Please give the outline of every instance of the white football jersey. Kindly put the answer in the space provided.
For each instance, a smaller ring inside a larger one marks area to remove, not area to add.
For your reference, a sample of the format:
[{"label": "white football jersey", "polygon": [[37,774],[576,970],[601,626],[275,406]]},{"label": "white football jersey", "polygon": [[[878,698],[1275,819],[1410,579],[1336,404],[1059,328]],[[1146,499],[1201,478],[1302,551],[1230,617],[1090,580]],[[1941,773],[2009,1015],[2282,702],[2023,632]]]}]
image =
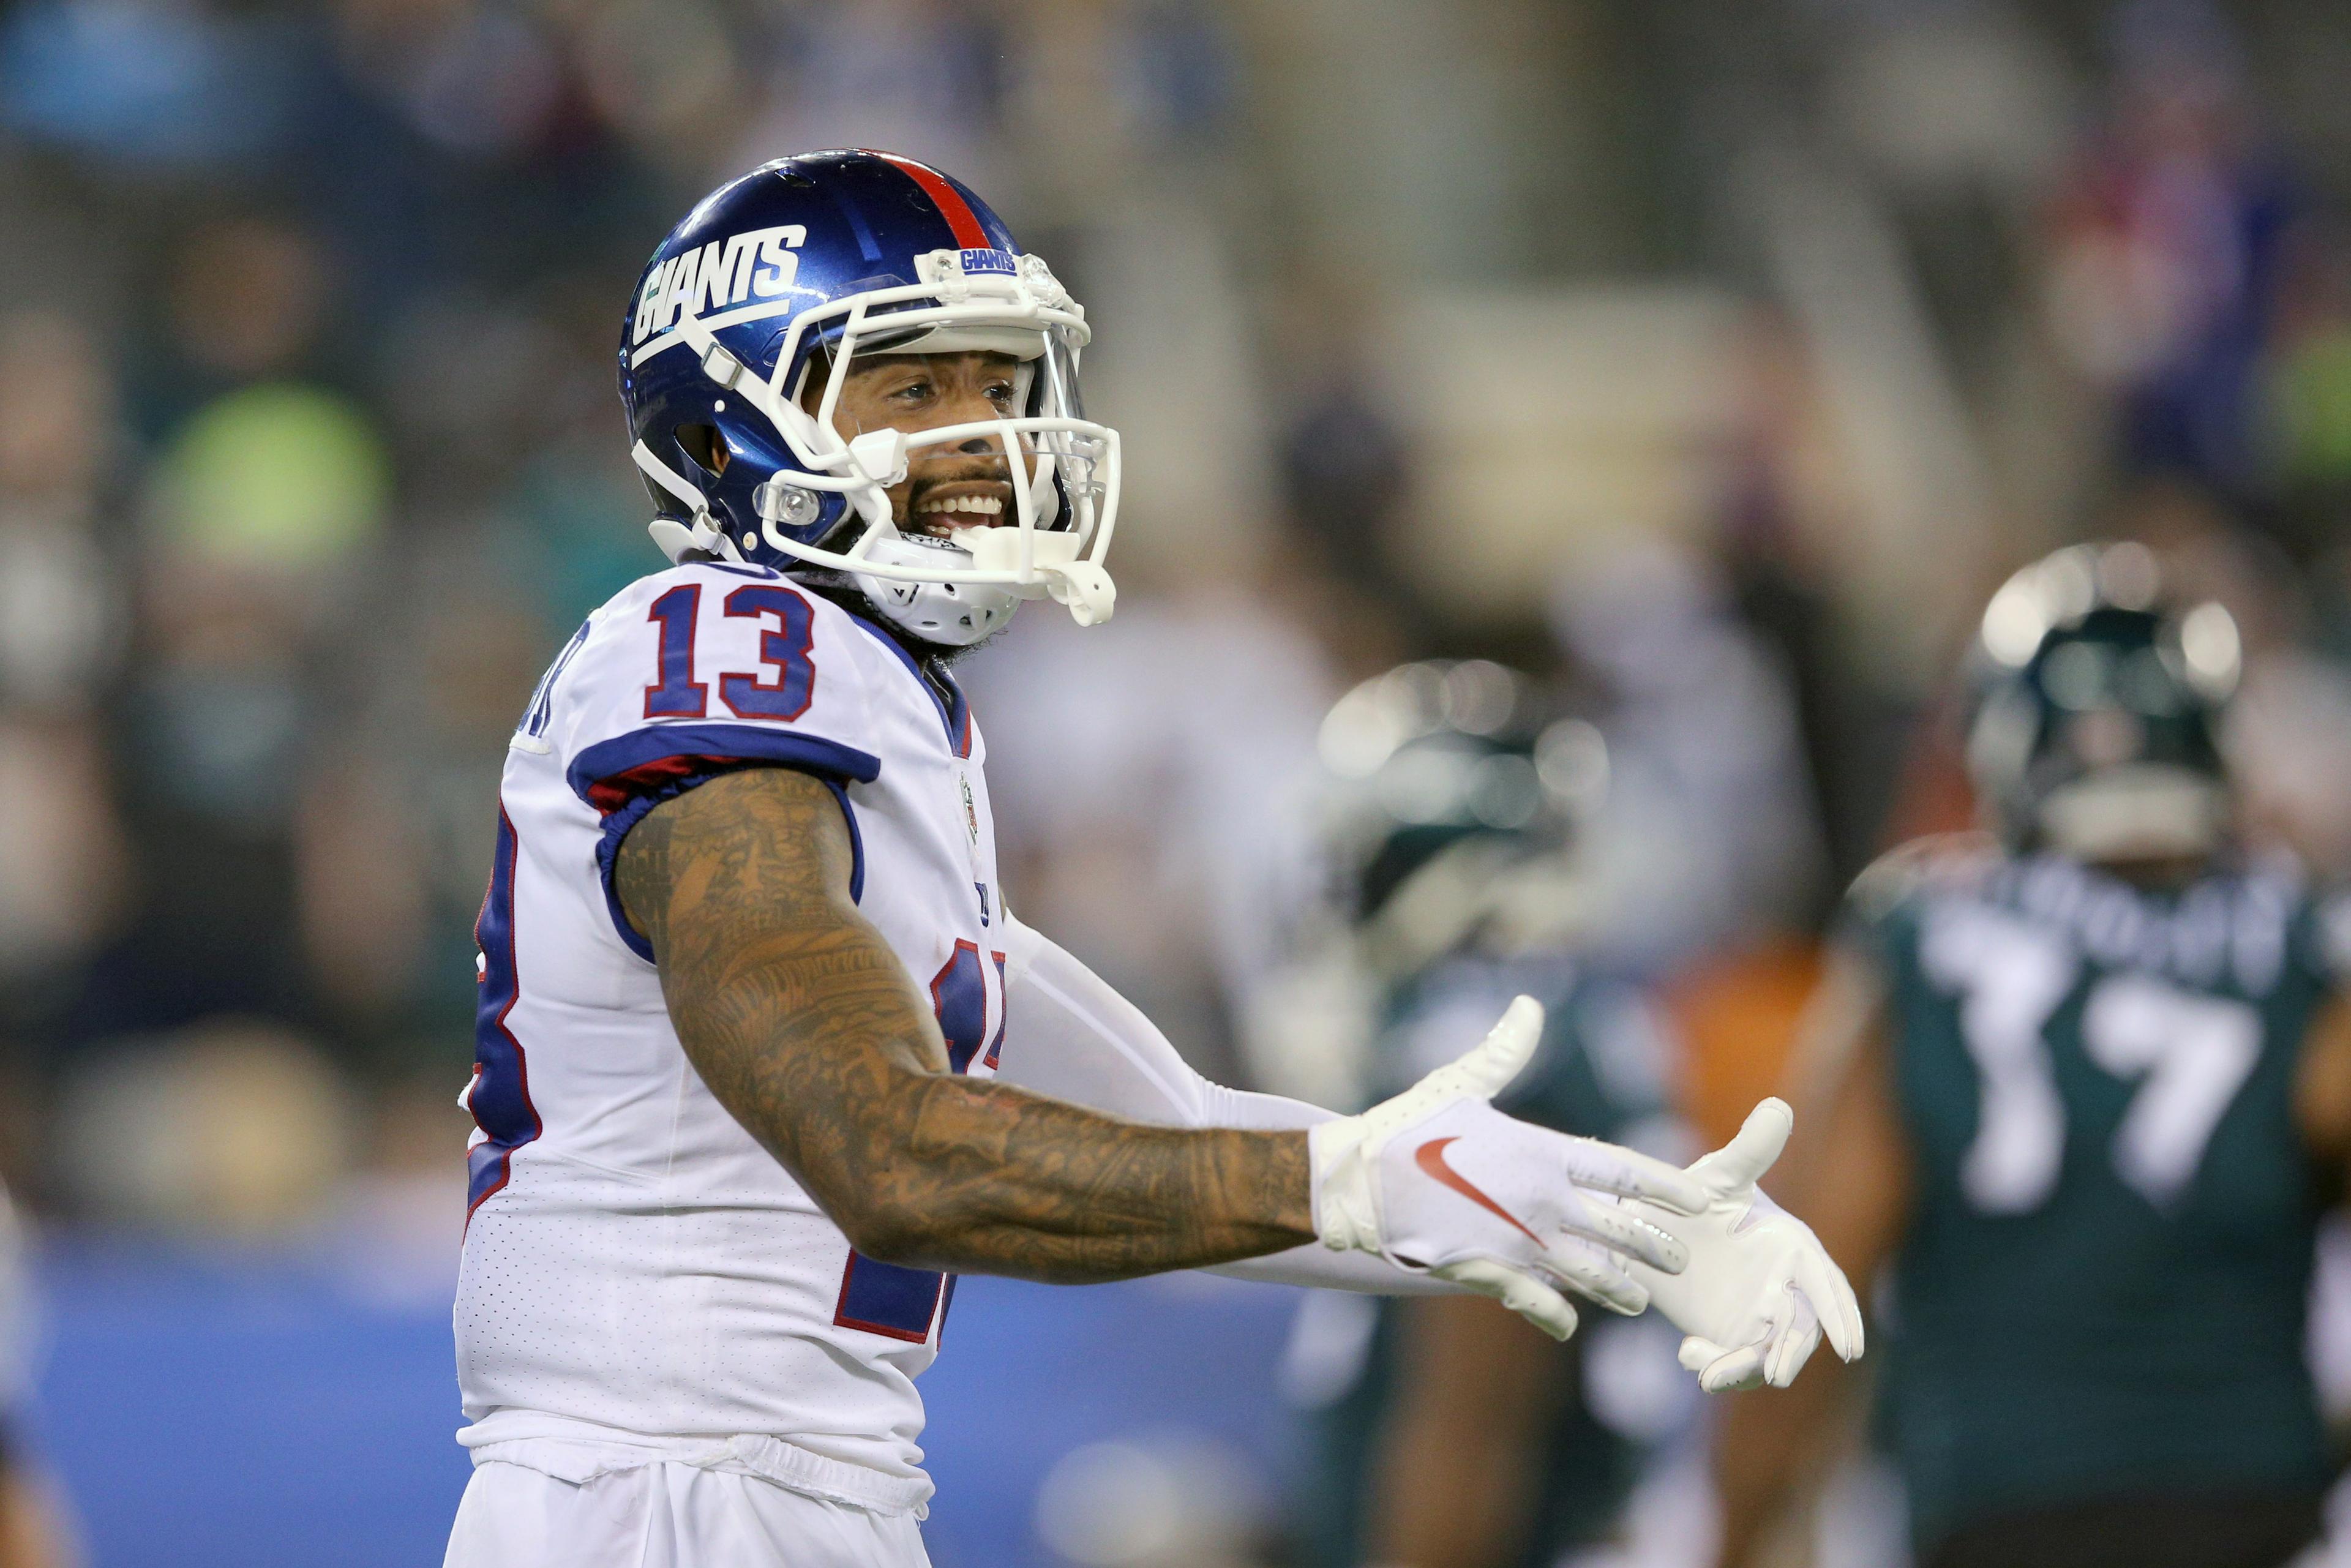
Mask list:
[{"label": "white football jersey", "polygon": [[981,741],[959,691],[935,688],[888,634],[765,568],[697,563],[644,578],[591,614],[545,675],[512,742],[504,771],[495,864],[477,930],[481,964],[468,1220],[455,1318],[466,1442],[478,1455],[512,1440],[770,1439],[890,1484],[878,1494],[919,1501],[922,1408],[912,1381],[935,1356],[953,1292],[953,1278],[860,1259],[817,1204],[709,1093],[674,1034],[649,946],[629,926],[611,887],[612,861],[622,834],[655,805],[716,773],[747,765],[786,765],[826,779],[839,796],[857,853],[852,891],[914,977],[929,989],[956,1071],[993,1072],[1005,1029],[1005,936]]}]

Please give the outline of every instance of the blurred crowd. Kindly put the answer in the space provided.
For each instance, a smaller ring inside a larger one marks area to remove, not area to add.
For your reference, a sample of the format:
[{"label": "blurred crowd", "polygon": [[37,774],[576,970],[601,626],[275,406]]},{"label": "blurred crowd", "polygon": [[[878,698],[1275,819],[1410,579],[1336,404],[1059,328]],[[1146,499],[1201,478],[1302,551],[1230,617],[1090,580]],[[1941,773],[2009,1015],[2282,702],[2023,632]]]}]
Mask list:
[{"label": "blurred crowd", "polygon": [[504,742],[538,672],[581,615],[657,559],[622,439],[611,358],[628,281],[686,204],[724,176],[789,150],[862,143],[935,160],[984,193],[1090,308],[1089,411],[1123,429],[1132,455],[1115,622],[1082,633],[1038,609],[969,665],[1020,913],[1096,963],[1214,1075],[1339,1102],[1360,1089],[1343,1048],[1314,1046],[1278,958],[1319,890],[1317,726],[1339,692],[1405,657],[1490,656],[1572,685],[1604,744],[1604,802],[1589,825],[1593,943],[1670,1004],[1701,1125],[1761,1092],[1841,888],[1889,841],[1966,821],[1949,674],[1984,595],[2013,564],[2074,537],[2139,537],[2236,612],[2250,659],[2230,738],[2258,832],[2351,873],[2351,23],[2333,6],[1818,0],[1743,8],[1475,0],[1441,26],[1407,0],[26,0],[0,22],[0,1173],[33,1207],[77,1218],[265,1234],[313,1221],[361,1169],[424,1172],[454,1236],[480,897]]},{"label": "blurred crowd", "polygon": [[[2332,788],[2351,747],[2351,563],[2334,538],[2351,475],[2351,258],[2325,180],[2329,102],[2292,121],[2297,40],[2195,6],[1814,5],[1700,38],[1622,5],[1546,20],[1496,4],[1493,37],[1429,40],[1404,5],[1358,15],[1183,0],[987,5],[346,0],[330,6],[72,0],[13,7],[0,31],[0,250],[16,284],[0,326],[0,1036],[13,1083],[0,1169],[44,1206],[249,1206],[206,1184],[272,1177],[79,1159],[77,1146],[172,1145],[155,1117],[259,1146],[297,1207],[327,1147],[426,1158],[468,1056],[470,933],[501,740],[538,669],[574,620],[653,561],[611,398],[614,298],[651,243],[709,183],[783,150],[851,141],[913,150],[963,172],[1073,280],[1103,327],[1089,389],[1135,453],[1119,622],[1082,643],[1036,615],[973,667],[1031,917],[1071,933],[1217,1071],[1329,1092],[1331,1065],[1256,1036],[1259,983],[1314,880],[1315,722],[1344,685],[1408,655],[1489,653],[1573,678],[1606,722],[1615,788],[1593,839],[1609,885],[1606,938],[1659,978],[1762,987],[1888,836],[1965,813],[1934,724],[1943,672],[1983,588],[2023,554],[2082,532],[2137,534],[2195,556],[2261,651],[2238,727],[2268,820],[2334,866],[2351,861],[2351,821]],[[1363,160],[1409,135],[1409,110],[1366,101],[1432,47],[1465,94],[1565,102],[1470,158],[1433,148],[1342,211],[1318,193],[1363,172],[1298,121],[1320,100],[1358,115]],[[1347,56],[1388,74],[1343,84]]]},{"label": "blurred crowd", "polygon": [[716,180],[784,150],[854,139],[920,150],[984,184],[1070,92],[1142,147],[1214,137],[1223,90],[1217,26],[1194,6],[1068,7],[1052,52],[1013,77],[1002,62],[1021,16],[959,5],[518,5],[366,0],[328,6],[99,2],[12,6],[0,21],[0,254],[22,283],[0,316],[0,768],[13,803],[0,855],[0,1052],[10,1082],[0,1172],[35,1205],[229,1230],[299,1224],[357,1158],[453,1166],[474,1009],[471,934],[505,734],[549,652],[588,610],[658,560],[642,532],[647,507],[620,440],[612,354],[625,281],[684,207]]}]

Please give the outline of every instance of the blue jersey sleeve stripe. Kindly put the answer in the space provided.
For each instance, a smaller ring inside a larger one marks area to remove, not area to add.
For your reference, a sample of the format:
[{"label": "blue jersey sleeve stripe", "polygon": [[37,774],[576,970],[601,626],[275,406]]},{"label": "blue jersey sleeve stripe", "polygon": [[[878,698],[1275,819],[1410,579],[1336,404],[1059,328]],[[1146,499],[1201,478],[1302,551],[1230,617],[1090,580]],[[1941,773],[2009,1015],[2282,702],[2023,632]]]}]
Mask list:
[{"label": "blue jersey sleeve stripe", "polygon": [[780,764],[816,774],[862,783],[873,781],[880,770],[880,759],[873,755],[829,739],[795,731],[741,725],[694,724],[660,726],[633,731],[588,747],[575,757],[567,770],[567,783],[583,802],[607,809],[597,798],[597,786],[611,779],[670,759],[707,759],[716,762],[762,762]]},{"label": "blue jersey sleeve stripe", "polygon": [[482,963],[476,1006],[475,1075],[464,1101],[485,1137],[468,1150],[467,1228],[476,1207],[508,1183],[513,1151],[542,1135],[542,1122],[529,1092],[527,1051],[511,1027],[510,1017],[520,998],[514,922],[520,840],[501,800],[491,879],[474,931]]},{"label": "blue jersey sleeve stripe", "polygon": [[[628,832],[656,807],[696,786],[746,766],[739,760],[712,761],[664,779],[658,787],[635,795],[625,804],[605,814],[596,852],[599,879],[615,933],[631,952],[650,964],[657,961],[649,941],[631,924],[618,895],[615,878],[619,848]],[[843,813],[853,850],[850,887],[852,902],[861,904],[865,875],[865,854],[860,826],[845,785],[837,778],[821,773],[814,774],[829,786]]]},{"label": "blue jersey sleeve stripe", "polygon": [[852,844],[852,861],[850,889],[853,904],[861,904],[865,873],[865,854],[858,819],[845,786],[836,779],[826,779],[845,817]]}]

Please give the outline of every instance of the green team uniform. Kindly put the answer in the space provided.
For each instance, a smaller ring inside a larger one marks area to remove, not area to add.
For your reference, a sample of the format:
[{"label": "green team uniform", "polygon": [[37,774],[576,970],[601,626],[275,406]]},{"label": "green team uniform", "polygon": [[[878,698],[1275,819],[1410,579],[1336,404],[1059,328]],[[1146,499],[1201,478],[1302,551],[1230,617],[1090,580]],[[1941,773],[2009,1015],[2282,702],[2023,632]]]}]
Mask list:
[{"label": "green team uniform", "polygon": [[[1512,996],[1523,990],[1547,1004],[1545,1034],[1531,1062],[1494,1103],[1510,1115],[1565,1133],[1639,1144],[1663,1124],[1662,1052],[1656,1017],[1639,992],[1625,984],[1586,977],[1560,960],[1497,964],[1457,960],[1437,967],[1397,1002],[1382,1041],[1385,1079],[1371,1098],[1383,1098],[1459,1053],[1461,1040],[1477,1039]],[[1596,1417],[1582,1395],[1583,1347],[1619,1325],[1604,1308],[1583,1305],[1583,1329],[1554,1360],[1562,1396],[1543,1441],[1540,1486],[1522,1568],[1549,1568],[1565,1550],[1606,1539],[1637,1473],[1639,1446]],[[1308,1561],[1321,1568],[1355,1568],[1363,1560],[1362,1527],[1384,1420],[1395,1390],[1398,1302],[1353,1297],[1343,1304],[1375,1315],[1360,1363],[1343,1394],[1312,1413],[1312,1482],[1301,1490]]]},{"label": "green team uniform", "polygon": [[2219,871],[2177,891],[2147,892],[2062,857],[2006,855],[1979,841],[1937,841],[1892,856],[1856,884],[1852,935],[1878,962],[1886,984],[1893,1084],[1915,1174],[1911,1220],[1895,1265],[1882,1416],[1909,1493],[1914,1536],[1923,1549],[1989,1520],[2084,1504],[2215,1495],[2316,1500],[2332,1470],[2304,1347],[2315,1224],[2330,1196],[2299,1134],[2294,1105],[2297,1063],[2313,1014],[2336,986],[2343,922],[2327,920],[2290,873]]}]

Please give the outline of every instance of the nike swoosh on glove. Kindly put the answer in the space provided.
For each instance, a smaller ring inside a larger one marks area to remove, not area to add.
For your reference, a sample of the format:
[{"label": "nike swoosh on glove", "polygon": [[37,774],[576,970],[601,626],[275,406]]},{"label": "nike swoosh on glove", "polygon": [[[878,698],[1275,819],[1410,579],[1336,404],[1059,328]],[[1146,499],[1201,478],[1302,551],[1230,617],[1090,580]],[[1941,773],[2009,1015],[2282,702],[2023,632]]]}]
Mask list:
[{"label": "nike swoosh on glove", "polygon": [[1319,1124],[1309,1131],[1315,1224],[1325,1246],[1377,1253],[1400,1269],[1434,1275],[1498,1300],[1559,1340],[1573,1333],[1577,1317],[1560,1288],[1572,1289],[1629,1316],[1645,1309],[1650,1291],[1628,1275],[1625,1265],[1638,1259],[1655,1278],[1672,1278],[1687,1262],[1681,1242],[1640,1221],[1613,1198],[1640,1198],[1658,1211],[1696,1215],[1709,1198],[1701,1180],[1662,1161],[1604,1143],[1552,1132],[1495,1112],[1489,1102],[1529,1061],[1541,1034],[1543,1009],[1521,995],[1481,1044],[1404,1092],[1358,1115]]},{"label": "nike swoosh on glove", "polygon": [[1693,1216],[1657,1207],[1640,1207],[1641,1218],[1684,1244],[1690,1260],[1687,1269],[1671,1275],[1632,1263],[1627,1271],[1648,1287],[1653,1304],[1686,1335],[1678,1357],[1708,1393],[1791,1384],[1825,1333],[1833,1349],[1847,1363],[1863,1354],[1865,1330],[1852,1287],[1807,1225],[1775,1203],[1755,1185],[1781,1154],[1792,1125],[1792,1113],[1783,1102],[1770,1097],[1760,1103],[1730,1143],[1694,1163],[1688,1171],[1707,1190],[1706,1207]]}]

